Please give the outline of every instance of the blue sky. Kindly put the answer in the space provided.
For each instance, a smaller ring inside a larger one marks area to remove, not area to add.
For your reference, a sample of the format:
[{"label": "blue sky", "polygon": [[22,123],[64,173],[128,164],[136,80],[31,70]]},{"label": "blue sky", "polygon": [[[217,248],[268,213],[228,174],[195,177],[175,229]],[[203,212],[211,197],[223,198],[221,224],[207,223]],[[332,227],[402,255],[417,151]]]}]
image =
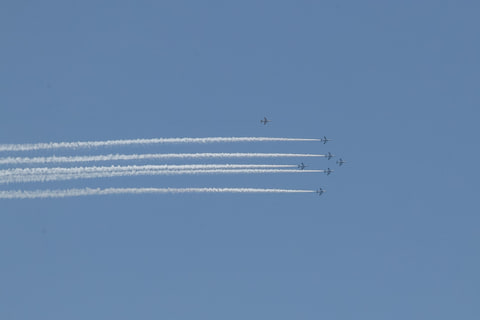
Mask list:
[{"label": "blue sky", "polygon": [[[477,1],[329,1],[85,1],[47,1],[4,1],[0,3],[0,143],[18,143],[163,137],[256,136],[316,138],[325,135],[334,139],[331,144],[295,143],[129,147],[96,150],[92,153],[175,152],[328,152],[342,156],[350,162],[333,174],[177,177],[147,177],[1,186],[18,189],[112,186],[188,186],[317,188],[325,185],[329,192],[320,198],[313,195],[134,195],[41,200],[0,201],[0,319],[132,319],[193,319],[297,318],[370,319],[478,319],[480,313],[478,234],[478,145],[479,5]],[[334,165],[332,160],[305,160],[306,164],[322,169]],[[258,122],[265,115],[275,121],[264,127]]]}]

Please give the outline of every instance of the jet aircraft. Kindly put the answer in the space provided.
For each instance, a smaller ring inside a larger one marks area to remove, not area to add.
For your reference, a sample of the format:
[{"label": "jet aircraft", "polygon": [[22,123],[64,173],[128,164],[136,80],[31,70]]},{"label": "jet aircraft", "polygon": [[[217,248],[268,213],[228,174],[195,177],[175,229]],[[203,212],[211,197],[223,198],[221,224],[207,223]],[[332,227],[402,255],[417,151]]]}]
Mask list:
[{"label": "jet aircraft", "polygon": [[328,141],[333,141],[331,139],[327,139],[327,138],[325,135],[322,140],[321,138],[321,143],[322,141],[325,145]]},{"label": "jet aircraft", "polygon": [[345,161],[341,158],[336,162],[339,166],[341,166],[345,163],[347,162]]},{"label": "jet aircraft", "polygon": [[265,125],[269,122],[271,122],[271,120],[268,120],[265,116],[263,120],[261,120],[259,121]]},{"label": "jet aircraft", "polygon": [[329,151],[328,154],[326,156],[329,161],[332,157],[335,157],[335,155],[332,155]]},{"label": "jet aircraft", "polygon": [[304,170],[305,168],[306,167],[307,167],[303,162],[302,163],[298,165],[298,167],[300,170]]},{"label": "jet aircraft", "polygon": [[329,167],[327,170],[324,170],[324,173],[328,175],[329,175],[335,170],[331,170]]},{"label": "jet aircraft", "polygon": [[320,196],[327,191],[321,188],[320,188],[315,192]]}]

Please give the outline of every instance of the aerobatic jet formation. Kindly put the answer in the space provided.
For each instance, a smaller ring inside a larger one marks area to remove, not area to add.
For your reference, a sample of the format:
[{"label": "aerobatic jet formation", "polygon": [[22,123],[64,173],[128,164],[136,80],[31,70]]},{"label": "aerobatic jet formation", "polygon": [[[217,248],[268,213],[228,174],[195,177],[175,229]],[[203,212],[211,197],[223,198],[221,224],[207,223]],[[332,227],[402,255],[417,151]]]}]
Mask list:
[{"label": "aerobatic jet formation", "polygon": [[[10,144],[0,143],[0,199],[31,199],[79,197],[94,195],[149,194],[168,194],[191,193],[200,194],[213,193],[300,194],[314,194],[323,195],[326,190],[317,186],[313,188],[282,188],[230,187],[229,185],[217,187],[187,187],[172,187],[143,187],[135,188],[118,186],[118,188],[68,188],[68,180],[107,179],[117,177],[133,178],[139,176],[171,176],[193,176],[197,177],[215,175],[239,176],[240,174],[262,176],[262,181],[270,176],[284,174],[304,177],[321,174],[330,175],[335,170],[319,168],[321,162],[332,159],[335,155],[330,152],[318,150],[320,145],[332,141],[325,136],[308,138],[284,136],[277,137],[266,134],[261,136],[165,137],[82,141],[70,141]],[[149,152],[121,154],[117,153],[105,153],[112,147],[121,146],[144,147],[165,144],[186,146],[169,153],[156,153],[154,148]],[[50,190],[46,188],[18,190],[14,187],[8,189],[3,185],[50,182],[64,181],[62,189]],[[300,179],[277,179],[273,182],[284,181],[288,186],[300,181]],[[220,145],[215,153],[209,150],[206,146],[214,143]],[[134,164],[145,160],[155,160],[156,164]],[[338,157],[333,161],[340,166],[347,162]],[[271,121],[265,116],[259,121],[265,126]],[[187,145],[196,146],[196,153],[188,152]],[[88,152],[101,148],[106,148],[102,153]],[[55,156],[63,150],[71,150],[62,156]],[[264,128],[260,131],[267,132],[274,128]],[[195,159],[207,159],[205,164]],[[81,166],[72,166],[76,163],[85,163]],[[105,162],[110,165],[96,165]],[[241,141],[242,146],[235,150]],[[37,156],[42,149],[42,156]],[[308,161],[308,165],[300,161]],[[346,168],[338,168],[340,172]],[[314,160],[320,160],[317,165]],[[228,182],[234,179],[224,179]],[[25,153],[20,157],[19,152]],[[199,146],[205,146],[204,150]],[[329,180],[336,177],[324,179]]]},{"label": "aerobatic jet formation", "polygon": [[265,116],[264,119],[263,119],[259,121],[265,125],[269,122],[271,122],[271,120],[268,120]]}]

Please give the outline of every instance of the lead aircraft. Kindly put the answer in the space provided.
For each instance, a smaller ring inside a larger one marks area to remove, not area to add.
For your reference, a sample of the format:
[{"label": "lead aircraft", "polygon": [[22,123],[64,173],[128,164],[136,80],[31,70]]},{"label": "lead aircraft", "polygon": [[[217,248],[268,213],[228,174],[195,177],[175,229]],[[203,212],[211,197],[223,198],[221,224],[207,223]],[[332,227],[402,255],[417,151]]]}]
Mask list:
[{"label": "lead aircraft", "polygon": [[268,120],[265,116],[263,120],[261,120],[259,121],[265,125],[269,122],[271,122],[271,120]]},{"label": "lead aircraft", "polygon": [[341,158],[336,162],[339,166],[341,166],[345,163],[347,162],[345,161]]}]

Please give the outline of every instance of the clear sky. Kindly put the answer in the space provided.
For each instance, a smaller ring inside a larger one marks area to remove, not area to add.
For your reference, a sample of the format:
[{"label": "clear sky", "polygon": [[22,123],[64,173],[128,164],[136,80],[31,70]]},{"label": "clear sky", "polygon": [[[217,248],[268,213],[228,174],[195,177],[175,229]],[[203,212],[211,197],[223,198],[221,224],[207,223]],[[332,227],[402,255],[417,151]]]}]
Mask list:
[{"label": "clear sky", "polygon": [[[301,159],[313,168],[323,169],[329,166],[336,169],[333,175],[307,174],[119,178],[1,186],[1,190],[79,187],[268,187],[314,189],[324,185],[328,192],[321,197],[311,194],[277,195],[208,194],[108,196],[42,200],[0,200],[0,319],[8,319],[348,319],[480,319],[478,168],[480,43],[479,1],[12,1],[0,1],[0,143],[15,143],[167,137],[249,136],[320,138],[323,134],[335,140],[330,143],[260,143],[126,147],[94,150],[90,153],[177,152],[331,152],[350,161],[340,169],[325,159]],[[274,121],[265,127],[259,121],[265,115]],[[280,159],[274,163],[297,164],[297,160]],[[47,151],[27,154],[46,155]]]}]

